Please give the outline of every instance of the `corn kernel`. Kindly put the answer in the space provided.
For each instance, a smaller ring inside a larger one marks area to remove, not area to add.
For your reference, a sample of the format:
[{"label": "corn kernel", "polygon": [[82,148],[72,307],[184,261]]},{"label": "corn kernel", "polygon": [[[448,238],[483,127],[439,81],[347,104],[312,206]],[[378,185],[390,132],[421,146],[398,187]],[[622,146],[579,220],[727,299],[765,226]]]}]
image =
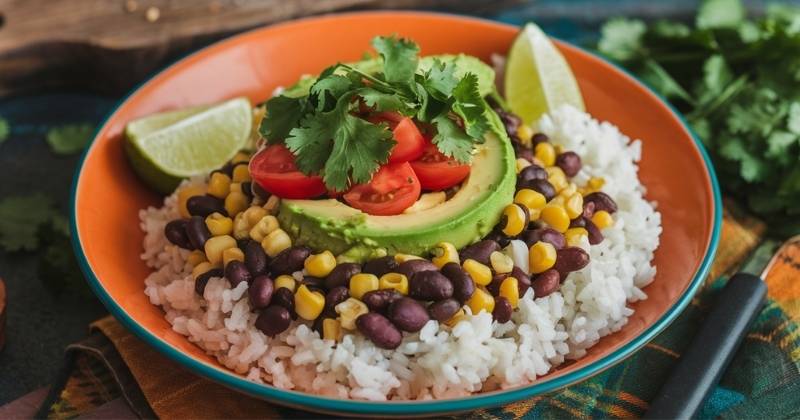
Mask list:
[{"label": "corn kernel", "polygon": [[518,128],[516,133],[518,137],[523,145],[530,146],[532,137],[534,133],[531,127],[522,123]]},{"label": "corn kernel", "polygon": [[328,250],[326,250],[321,253],[308,256],[304,263],[304,267],[310,276],[321,278],[326,277],[336,266],[336,257]]},{"label": "corn kernel", "polygon": [[515,163],[516,173],[519,174],[522,170],[531,165],[531,162],[523,158],[517,158]]},{"label": "corn kernel", "polygon": [[355,322],[358,317],[369,312],[368,306],[361,301],[355,298],[351,297],[346,300],[336,305],[334,309],[339,316],[339,319],[341,327],[348,330],[353,330],[357,328]]},{"label": "corn kernel", "polygon": [[292,246],[291,239],[287,233],[281,229],[276,229],[270,233],[261,241],[261,245],[265,252],[270,258],[274,258],[280,252]]},{"label": "corn kernel", "polygon": [[614,220],[610,213],[604,210],[600,210],[595,212],[591,219],[594,224],[600,229],[603,229],[611,226],[614,224]]},{"label": "corn kernel", "polygon": [[530,222],[534,222],[539,220],[541,215],[541,209],[531,209],[533,210],[529,210],[529,220]]},{"label": "corn kernel", "polygon": [[588,237],[588,233],[586,229],[581,227],[574,227],[576,228],[571,228],[566,231],[564,235],[565,236],[565,240],[568,246],[579,246],[582,242],[582,237]]},{"label": "corn kernel", "polygon": [[306,285],[300,285],[297,290],[294,296],[295,310],[298,316],[306,320],[313,321],[320,315],[324,307],[325,301],[325,296],[321,293],[312,291],[307,288]]},{"label": "corn kernel", "polygon": [[529,221],[529,216],[520,204],[513,203],[508,205],[504,208],[503,215],[504,223],[501,223],[502,227],[502,232],[506,235],[512,237],[519,235],[528,225]]},{"label": "corn kernel", "polygon": [[542,209],[545,205],[547,201],[544,195],[534,190],[525,188],[518,190],[514,197],[514,203],[520,204],[526,206],[529,210]]},{"label": "corn kernel", "polygon": [[239,261],[244,262],[244,253],[239,247],[235,247],[224,250],[222,255],[223,261],[223,266],[227,266],[229,262],[234,261]]},{"label": "corn kernel", "polygon": [[[274,231],[280,228],[279,223],[276,217],[271,215],[266,215],[256,222],[249,231],[249,235],[252,239],[260,242],[269,234]],[[245,214],[245,220],[247,217]]]},{"label": "corn kernel", "polygon": [[281,275],[276,278],[274,282],[274,286],[275,290],[276,290],[282,287],[294,292],[296,288],[296,281],[293,276],[287,275]]},{"label": "corn kernel", "polygon": [[556,156],[557,156],[563,153],[564,151],[564,147],[558,144],[553,145]]},{"label": "corn kernel", "polygon": [[266,216],[268,215],[268,211],[265,208],[257,206],[252,206],[247,208],[243,213],[249,225],[253,226]]},{"label": "corn kernel", "polygon": [[270,195],[266,202],[262,207],[270,214],[275,214],[277,211],[279,207],[280,203],[280,198],[274,195]]},{"label": "corn kernel", "polygon": [[448,242],[440,242],[435,247],[432,252],[434,256],[432,259],[432,261],[436,266],[440,268],[450,262],[454,262],[459,263],[459,258],[458,251],[454,245]]},{"label": "corn kernel", "polygon": [[242,163],[247,162],[250,160],[250,156],[248,153],[242,152],[238,152],[231,160],[231,164],[235,165],[239,163]]},{"label": "corn kernel", "polygon": [[414,260],[420,260],[424,258],[415,255],[398,253],[393,257],[395,257],[395,261],[399,264],[401,264],[407,261]]},{"label": "corn kernel", "polygon": [[408,278],[404,274],[391,272],[380,277],[379,282],[379,289],[394,289],[403,295],[407,295],[409,286]]},{"label": "corn kernel", "polygon": [[240,193],[244,193],[244,191],[241,187],[241,183],[237,182],[233,182],[230,184],[229,193],[237,192]]},{"label": "corn kernel", "polygon": [[476,284],[484,286],[489,284],[492,280],[492,276],[491,269],[485,265],[475,260],[471,259],[467,259],[462,265],[463,269],[467,272]]},{"label": "corn kernel", "polygon": [[462,307],[454,314],[451,318],[444,322],[444,324],[450,327],[453,327],[466,317],[466,314]]},{"label": "corn kernel", "polygon": [[214,236],[228,235],[232,233],[233,229],[233,221],[232,219],[221,214],[221,213],[216,212],[206,217],[205,222],[206,226],[211,234]]},{"label": "corn kernel", "polygon": [[249,200],[247,196],[240,192],[231,192],[225,199],[224,206],[229,215],[234,216],[248,208],[249,204]]},{"label": "corn kernel", "polygon": [[564,197],[568,197],[574,194],[578,191],[577,185],[571,182],[568,185],[557,194]]},{"label": "corn kernel", "polygon": [[250,226],[244,213],[239,213],[234,217],[233,226],[233,236],[237,239],[245,239],[249,237]]},{"label": "corn kernel", "polygon": [[226,235],[214,236],[207,240],[204,247],[205,253],[210,263],[215,264],[222,263],[223,260],[222,255],[225,250],[230,248],[237,247],[236,241],[232,236]]},{"label": "corn kernel", "polygon": [[556,154],[553,146],[550,143],[544,142],[536,145],[534,152],[534,156],[543,163],[544,167],[549,167],[555,164]]},{"label": "corn kernel", "polygon": [[495,304],[494,299],[490,293],[481,288],[476,288],[473,294],[470,298],[466,303],[470,308],[473,315],[476,315],[482,311],[484,311],[491,314],[494,308]]},{"label": "corn kernel", "polygon": [[513,259],[507,255],[499,251],[495,251],[490,254],[490,262],[492,267],[496,273],[509,273],[513,270],[514,264]]},{"label": "corn kernel", "polygon": [[506,298],[511,305],[512,308],[517,308],[519,300],[519,294],[518,279],[512,276],[509,276],[502,282],[499,288],[499,295]]},{"label": "corn kernel", "polygon": [[341,340],[342,336],[342,330],[340,322],[338,320],[331,318],[327,318],[323,320],[322,326],[323,334],[323,339],[327,340],[331,340],[337,342]]},{"label": "corn kernel", "polygon": [[566,176],[561,168],[557,166],[552,166],[545,169],[548,175],[548,182],[553,186],[557,193],[565,189],[569,184]]},{"label": "corn kernel", "polygon": [[563,207],[551,204],[549,204],[542,209],[540,218],[552,228],[562,233],[568,229],[570,223],[570,219],[566,211]]},{"label": "corn kernel", "polygon": [[596,191],[600,190],[605,184],[605,181],[603,177],[592,177],[588,180],[587,185],[591,190]]},{"label": "corn kernel", "polygon": [[583,214],[583,196],[576,192],[566,198],[565,202],[564,207],[567,213],[567,216],[571,219],[575,219]]},{"label": "corn kernel", "polygon": [[187,262],[193,267],[203,262],[207,262],[208,261],[206,257],[204,252],[199,250],[196,250],[191,252],[187,258]]},{"label": "corn kernel", "polygon": [[248,165],[242,164],[234,166],[232,176],[232,181],[237,183],[250,182],[251,178],[249,170]]},{"label": "corn kernel", "polygon": [[220,172],[215,172],[211,174],[208,184],[208,194],[223,200],[229,193],[231,179],[227,174]]},{"label": "corn kernel", "polygon": [[379,278],[373,274],[365,273],[359,273],[351,277],[349,281],[349,293],[353,298],[360,299],[369,291],[378,290],[380,286]]},{"label": "corn kernel", "polygon": [[562,207],[562,209],[565,205],[565,201],[566,201],[565,197],[561,196],[562,195],[558,195],[551,199],[548,203],[548,205],[556,206],[558,207]]},{"label": "corn kernel", "polygon": [[219,267],[207,261],[197,264],[192,270],[192,278],[195,279],[201,275],[213,269]]},{"label": "corn kernel", "polygon": [[532,273],[538,274],[552,268],[555,263],[557,256],[556,250],[553,245],[547,242],[540,241],[531,246],[529,253],[529,265]]},{"label": "corn kernel", "polygon": [[205,190],[204,186],[200,185],[190,185],[183,188],[178,192],[178,207],[180,215],[184,218],[192,217],[188,210],[186,204],[189,198],[199,195],[205,195]]}]

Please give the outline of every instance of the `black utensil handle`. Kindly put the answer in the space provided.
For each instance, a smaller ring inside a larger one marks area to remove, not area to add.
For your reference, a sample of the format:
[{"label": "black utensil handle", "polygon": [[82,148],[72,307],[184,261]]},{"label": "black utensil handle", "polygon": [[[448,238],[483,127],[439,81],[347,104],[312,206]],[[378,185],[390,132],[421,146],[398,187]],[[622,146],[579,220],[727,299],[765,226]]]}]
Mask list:
[{"label": "black utensil handle", "polygon": [[644,418],[653,419],[688,419],[694,416],[712,388],[718,382],[751,324],[763,304],[767,288],[764,282],[757,276],[745,273],[738,273],[732,277],[724,287],[698,332],[651,404]]}]

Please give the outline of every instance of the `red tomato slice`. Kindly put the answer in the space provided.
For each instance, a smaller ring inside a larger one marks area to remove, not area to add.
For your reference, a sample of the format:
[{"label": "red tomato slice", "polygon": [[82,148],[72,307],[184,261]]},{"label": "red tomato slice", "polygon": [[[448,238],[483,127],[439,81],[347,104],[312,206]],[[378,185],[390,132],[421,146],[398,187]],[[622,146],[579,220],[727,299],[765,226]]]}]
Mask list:
[{"label": "red tomato slice", "polygon": [[470,173],[470,165],[460,163],[453,158],[449,158],[442,154],[434,144],[428,143],[421,158],[410,163],[420,182],[422,189],[435,191],[449,188],[462,182]]},{"label": "red tomato slice", "polygon": [[402,115],[396,112],[380,112],[369,116],[366,119],[374,124],[387,123],[390,128],[393,132],[393,136],[397,143],[392,150],[389,159],[389,163],[405,162],[415,160],[422,156],[425,144],[425,139],[417,126],[411,118]]},{"label": "red tomato slice", "polygon": [[323,194],[327,191],[320,176],[307,176],[298,170],[295,164],[294,155],[283,145],[270,145],[258,153],[251,159],[249,167],[252,178],[265,190],[281,198],[298,199],[313,198]]},{"label": "red tomato slice", "polygon": [[415,203],[420,196],[421,188],[420,183],[409,163],[391,163],[381,167],[369,183],[354,186],[351,190],[344,194],[344,200],[351,206],[372,215],[394,215],[398,214]]}]

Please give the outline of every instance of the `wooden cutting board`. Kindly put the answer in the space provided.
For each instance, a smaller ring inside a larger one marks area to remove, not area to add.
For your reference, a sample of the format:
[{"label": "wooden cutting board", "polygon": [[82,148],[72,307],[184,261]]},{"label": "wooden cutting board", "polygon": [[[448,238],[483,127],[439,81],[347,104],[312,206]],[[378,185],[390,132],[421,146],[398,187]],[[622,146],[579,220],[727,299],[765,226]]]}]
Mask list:
[{"label": "wooden cutting board", "polygon": [[45,90],[55,87],[88,89],[98,93],[117,94],[124,93],[152,72],[180,55],[228,35],[259,26],[303,16],[372,8],[389,9],[417,8],[476,13],[498,10],[519,0],[214,0],[0,0],[0,95]]}]

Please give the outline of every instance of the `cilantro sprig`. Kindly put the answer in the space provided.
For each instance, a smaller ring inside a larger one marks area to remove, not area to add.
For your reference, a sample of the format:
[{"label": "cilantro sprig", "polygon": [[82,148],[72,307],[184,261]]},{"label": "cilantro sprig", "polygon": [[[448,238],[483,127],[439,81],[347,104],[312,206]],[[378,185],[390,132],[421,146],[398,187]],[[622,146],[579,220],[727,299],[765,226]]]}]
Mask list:
[{"label": "cilantro sprig", "polygon": [[413,41],[391,37],[374,37],[372,45],[382,61],[382,70],[368,73],[350,65],[338,63],[324,70],[305,96],[285,95],[275,96],[266,103],[267,114],[260,127],[261,134],[270,144],[284,143],[295,156],[298,169],[306,175],[321,174],[327,187],[333,190],[342,191],[355,184],[368,182],[381,165],[386,163],[395,142],[386,124],[376,124],[359,117],[360,102],[376,112],[394,111],[431,126],[435,132],[432,141],[443,154],[465,163],[470,161],[476,144],[482,143],[490,125],[487,115],[490,108],[480,93],[477,76],[469,72],[457,79],[455,63],[436,60],[426,71],[418,71],[419,48]]}]

